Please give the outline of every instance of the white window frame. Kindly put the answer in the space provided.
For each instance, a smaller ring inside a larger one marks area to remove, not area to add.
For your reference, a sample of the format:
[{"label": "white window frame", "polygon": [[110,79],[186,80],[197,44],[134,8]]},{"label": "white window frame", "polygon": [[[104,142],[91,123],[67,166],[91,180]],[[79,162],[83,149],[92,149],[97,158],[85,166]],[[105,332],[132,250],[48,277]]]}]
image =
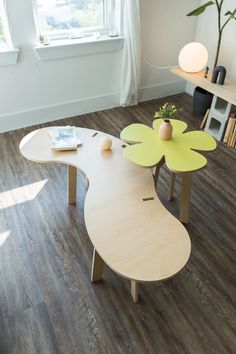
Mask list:
[{"label": "white window frame", "polygon": [[46,37],[47,38],[51,41],[59,39],[59,40],[64,39],[73,39],[90,36],[95,33],[99,33],[101,35],[109,34],[109,29],[110,19],[111,13],[114,8],[114,1],[116,0],[103,0],[104,2],[104,15],[103,13],[104,19],[103,18],[104,24],[104,26],[92,27],[87,27],[76,29],[56,31],[48,31],[42,32],[39,26],[38,15],[38,7],[37,0],[32,0],[36,27],[38,38],[41,36],[44,38]]},{"label": "white window frame", "polygon": [[9,24],[7,14],[7,10],[5,4],[5,0],[0,0],[0,14],[3,27],[4,38],[5,40],[5,44],[1,45],[0,48],[0,66],[16,65],[17,61],[19,52],[19,49],[13,47],[13,45],[10,32]]},{"label": "white window frame", "polygon": [[1,46],[0,47],[0,51],[1,49],[5,50],[7,48],[12,49],[13,47],[13,46],[10,33],[9,25],[7,17],[6,10],[4,4],[4,0],[0,0],[0,14],[3,27],[4,36],[5,40],[5,45]]}]

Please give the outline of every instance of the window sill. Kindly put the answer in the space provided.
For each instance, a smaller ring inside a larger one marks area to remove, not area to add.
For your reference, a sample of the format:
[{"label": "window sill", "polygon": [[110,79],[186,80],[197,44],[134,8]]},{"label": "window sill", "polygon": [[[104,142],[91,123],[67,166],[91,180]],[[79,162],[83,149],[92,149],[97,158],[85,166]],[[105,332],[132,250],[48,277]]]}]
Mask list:
[{"label": "window sill", "polygon": [[123,46],[123,37],[113,37],[103,36],[95,40],[94,37],[88,37],[80,39],[64,40],[56,41],[52,42],[48,45],[39,45],[35,47],[35,50],[41,60],[49,60],[66,58],[82,56],[95,54],[115,51],[119,51]]},{"label": "window sill", "polygon": [[19,51],[19,49],[14,49],[16,48],[11,49],[8,48],[0,50],[0,66],[2,66],[15,65],[17,62]]}]

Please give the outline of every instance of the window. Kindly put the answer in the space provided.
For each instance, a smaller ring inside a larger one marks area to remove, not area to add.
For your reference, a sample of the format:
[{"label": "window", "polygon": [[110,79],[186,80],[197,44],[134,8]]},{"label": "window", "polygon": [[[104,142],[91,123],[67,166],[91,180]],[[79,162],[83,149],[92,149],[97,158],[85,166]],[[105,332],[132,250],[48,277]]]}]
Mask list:
[{"label": "window", "polygon": [[113,0],[33,0],[34,2],[35,16],[39,35],[44,37],[45,35],[51,39],[77,37],[83,36],[87,32],[98,32],[105,33],[108,29],[107,12],[108,3]]},{"label": "window", "polygon": [[6,15],[5,8],[3,2],[3,0],[0,0],[0,49],[4,49],[7,45],[7,47],[12,47],[12,43],[10,37],[9,29]]},{"label": "window", "polygon": [[7,17],[5,5],[5,0],[0,0],[0,66],[9,65],[16,65],[18,56],[19,50],[20,49],[14,48],[12,43],[9,29]]},{"label": "window", "polygon": [[5,44],[5,36],[4,34],[2,20],[0,16],[0,46],[6,45]]}]

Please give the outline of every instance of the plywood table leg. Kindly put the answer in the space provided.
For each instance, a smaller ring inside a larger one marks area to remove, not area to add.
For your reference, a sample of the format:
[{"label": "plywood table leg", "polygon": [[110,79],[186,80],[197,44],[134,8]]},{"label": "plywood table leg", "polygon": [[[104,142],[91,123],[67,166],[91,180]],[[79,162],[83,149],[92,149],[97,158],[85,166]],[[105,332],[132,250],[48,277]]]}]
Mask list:
[{"label": "plywood table leg", "polygon": [[159,174],[160,168],[160,166],[156,166],[155,171],[153,175],[154,181],[155,187],[158,181]]},{"label": "plywood table leg", "polygon": [[179,220],[184,223],[188,223],[189,215],[189,207],[191,195],[192,176],[192,172],[184,172],[186,173],[182,173],[182,187],[181,194],[180,209],[180,213]]},{"label": "plywood table leg", "polygon": [[137,303],[138,301],[138,282],[134,280],[131,280],[131,293],[134,303]]},{"label": "plywood table leg", "polygon": [[156,166],[153,170],[153,173],[154,183],[156,187],[156,183],[157,185],[159,175],[160,169],[164,162],[162,159]]},{"label": "plywood table leg", "polygon": [[76,167],[69,165],[68,166],[68,204],[75,204],[76,202],[76,185],[77,169]]},{"label": "plywood table leg", "polygon": [[175,187],[175,182],[176,174],[173,172],[171,172],[171,177],[170,186],[168,200],[171,201],[173,200],[174,189]]},{"label": "plywood table leg", "polygon": [[95,248],[94,247],[93,258],[92,267],[91,278],[91,282],[96,282],[100,280],[101,280],[103,272],[104,266],[104,262],[103,260],[97,252]]}]

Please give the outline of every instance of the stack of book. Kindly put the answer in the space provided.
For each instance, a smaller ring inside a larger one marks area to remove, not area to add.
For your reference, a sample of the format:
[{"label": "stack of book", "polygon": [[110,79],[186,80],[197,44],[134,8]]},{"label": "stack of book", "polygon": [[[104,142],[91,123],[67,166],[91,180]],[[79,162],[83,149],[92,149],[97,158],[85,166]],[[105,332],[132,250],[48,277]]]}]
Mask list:
[{"label": "stack of book", "polygon": [[51,149],[55,151],[76,150],[78,146],[82,145],[82,143],[79,138],[78,140],[76,127],[70,126],[66,126],[62,127],[53,127],[48,129],[49,134],[51,138]]},{"label": "stack of book", "polygon": [[236,113],[231,113],[229,118],[225,133],[225,134],[223,138],[223,142],[229,146],[232,147],[236,148]]}]

